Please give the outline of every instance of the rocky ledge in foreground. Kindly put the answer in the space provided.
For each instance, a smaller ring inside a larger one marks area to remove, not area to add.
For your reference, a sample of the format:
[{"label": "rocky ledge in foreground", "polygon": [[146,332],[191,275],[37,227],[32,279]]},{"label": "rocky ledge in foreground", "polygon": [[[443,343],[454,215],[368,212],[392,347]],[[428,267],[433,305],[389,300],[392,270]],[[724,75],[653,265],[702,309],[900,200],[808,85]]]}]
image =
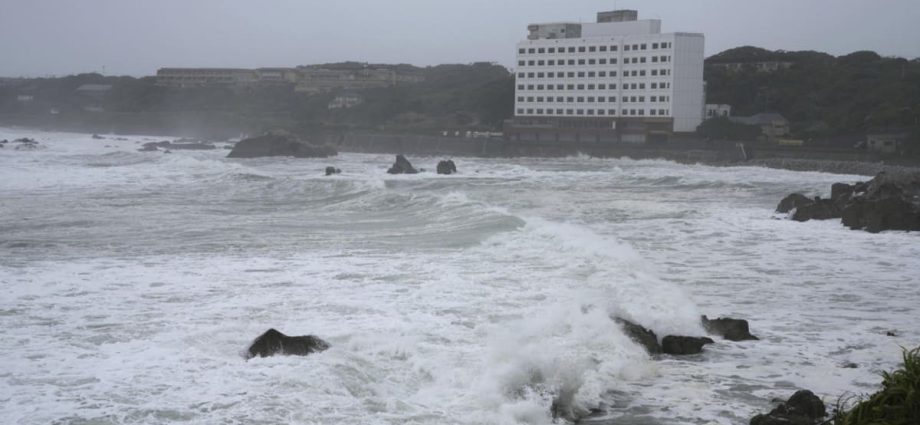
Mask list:
[{"label": "rocky ledge in foreground", "polygon": [[852,185],[844,183],[835,183],[832,187],[830,199],[812,198],[796,193],[789,195],[780,202],[777,208],[778,213],[791,213],[791,218],[797,221],[841,219],[843,224],[853,230],[862,229],[872,233],[888,230],[920,231],[920,173],[881,173],[869,182],[858,182]]},{"label": "rocky ledge in foreground", "polygon": [[250,158],[280,156],[287,156],[301,158],[323,158],[337,155],[337,151],[333,147],[311,145],[290,134],[281,132],[275,132],[256,137],[245,139],[237,143],[228,155],[227,158]]},{"label": "rocky ledge in foreground", "polygon": [[247,358],[260,357],[269,357],[277,354],[288,355],[300,355],[302,356],[324,351],[330,347],[327,342],[313,335],[299,336],[288,336],[274,329],[270,329],[254,340],[248,349]]}]

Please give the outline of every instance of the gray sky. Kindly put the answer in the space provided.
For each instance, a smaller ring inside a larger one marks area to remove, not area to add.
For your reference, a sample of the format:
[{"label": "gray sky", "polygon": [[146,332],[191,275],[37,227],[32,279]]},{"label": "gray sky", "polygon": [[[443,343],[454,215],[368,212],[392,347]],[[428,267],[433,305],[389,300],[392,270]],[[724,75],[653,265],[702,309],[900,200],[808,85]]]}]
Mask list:
[{"label": "gray sky", "polygon": [[514,44],[525,37],[527,23],[566,20],[592,22],[596,11],[623,8],[639,9],[640,17],[663,19],[663,31],[705,32],[707,56],[740,45],[755,45],[771,49],[823,51],[837,55],[859,50],[873,50],[885,55],[920,57],[920,0],[606,0],[259,0],[0,0],[0,76],[40,76],[103,71],[117,75],[153,75],[158,67],[241,67],[284,66],[349,60],[424,65],[489,61],[511,66],[515,54]]}]

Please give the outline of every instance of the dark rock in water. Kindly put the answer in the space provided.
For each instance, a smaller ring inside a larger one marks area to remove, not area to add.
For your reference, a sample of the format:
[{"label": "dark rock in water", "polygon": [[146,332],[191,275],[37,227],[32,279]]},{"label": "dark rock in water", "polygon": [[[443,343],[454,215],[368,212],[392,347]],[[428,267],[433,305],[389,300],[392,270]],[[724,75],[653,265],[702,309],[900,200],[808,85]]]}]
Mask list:
[{"label": "dark rock in water", "polygon": [[389,174],[417,174],[418,172],[404,156],[400,154],[396,156],[395,164],[386,172]]},{"label": "dark rock in water", "polygon": [[750,333],[749,329],[749,325],[746,320],[727,318],[709,319],[704,315],[701,318],[704,329],[710,333],[721,336],[726,339],[731,341],[758,340],[758,338]]},{"label": "dark rock in water", "polygon": [[322,352],[331,346],[325,341],[312,335],[302,336],[288,336],[274,329],[270,329],[255,339],[248,349],[248,358],[259,357],[269,357],[277,354],[288,355],[306,355],[318,352]]},{"label": "dark rock in water", "polygon": [[802,222],[810,220],[824,220],[836,218],[841,218],[841,213],[840,208],[831,200],[827,199],[823,199],[816,197],[812,203],[798,207],[792,217],[793,220]]},{"label": "dark rock in water", "polygon": [[896,331],[886,331],[886,336],[893,337],[894,337],[898,336]]},{"label": "dark rock in water", "polygon": [[341,170],[337,168],[331,166],[327,166],[325,169],[325,175],[328,176],[341,173]]},{"label": "dark rock in water", "polygon": [[613,318],[623,329],[625,334],[633,340],[644,347],[649,354],[659,354],[663,351],[655,333],[639,325],[621,318]]},{"label": "dark rock in water", "polygon": [[21,138],[13,140],[13,143],[17,143],[14,150],[36,150],[45,148],[38,143],[40,142],[30,138]]},{"label": "dark rock in water", "polygon": [[441,160],[437,165],[437,174],[449,175],[457,172],[456,164],[451,160],[445,160],[447,161]]},{"label": "dark rock in water", "polygon": [[664,337],[661,344],[662,350],[665,354],[678,355],[684,355],[697,354],[701,353],[704,345],[714,343],[713,339],[706,337],[669,336]]},{"label": "dark rock in water", "polygon": [[848,197],[852,196],[855,192],[855,186],[844,183],[833,183],[831,190],[831,199],[835,201],[839,199],[844,197]]},{"label": "dark rock in water", "polygon": [[803,206],[809,205],[814,203],[813,199],[807,197],[801,194],[795,193],[789,195],[780,202],[777,207],[776,211],[780,213],[788,213],[793,210],[799,208]]},{"label": "dark rock in water", "polygon": [[97,134],[93,134],[92,137],[92,139],[99,140],[103,140],[106,138]]},{"label": "dark rock in water", "polygon": [[757,415],[750,420],[750,425],[815,425],[823,422],[821,419],[827,416],[825,405],[817,396],[810,391],[806,390],[799,390],[789,400],[779,405],[768,414]]},{"label": "dark rock in water", "polygon": [[316,146],[305,143],[294,136],[286,133],[277,132],[243,140],[237,143],[228,155],[227,158],[250,158],[280,156],[287,156],[301,158],[323,158],[337,155],[337,151],[333,148],[326,146]]},{"label": "dark rock in water", "polygon": [[158,146],[151,144],[143,144],[142,148],[138,149],[138,151],[143,152],[158,151]]},{"label": "dark rock in water", "polygon": [[881,173],[869,182],[859,182],[853,185],[838,183],[832,186],[832,199],[824,200],[817,198],[809,203],[803,196],[796,194],[790,195],[781,202],[779,209],[796,209],[793,219],[800,221],[815,219],[841,218],[842,223],[847,227],[854,230],[861,229],[874,233],[887,230],[920,231],[920,173]]}]

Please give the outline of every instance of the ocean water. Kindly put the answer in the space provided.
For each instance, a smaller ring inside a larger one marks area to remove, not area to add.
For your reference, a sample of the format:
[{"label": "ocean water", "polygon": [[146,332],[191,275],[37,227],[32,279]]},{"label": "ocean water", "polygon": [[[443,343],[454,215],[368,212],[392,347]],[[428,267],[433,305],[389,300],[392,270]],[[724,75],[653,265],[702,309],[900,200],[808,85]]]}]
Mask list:
[{"label": "ocean water", "polygon": [[[226,150],[137,153],[139,144],[159,138],[93,139],[85,135],[0,128],[0,138],[36,137],[46,149],[32,151],[0,150],[0,424],[549,424],[553,399],[574,410],[601,409],[589,422],[616,424],[740,424],[801,388],[811,389],[832,405],[840,395],[875,391],[880,372],[898,365],[901,348],[920,345],[920,235],[890,232],[875,235],[847,230],[838,221],[795,223],[772,213],[778,200],[792,191],[826,195],[832,182],[857,180],[861,177],[743,167],[726,168],[624,159],[456,159],[460,175],[387,176],[393,156],[348,154],[328,159],[225,159]],[[698,356],[651,358],[608,318],[615,314],[664,334],[703,335],[699,315],[747,318],[760,341],[730,342],[719,339]],[[319,355],[245,360],[242,354],[252,339],[272,326],[290,335],[316,334],[333,346]],[[409,157],[416,166],[433,170],[438,158]],[[323,177],[327,164],[343,169],[342,175]]]}]

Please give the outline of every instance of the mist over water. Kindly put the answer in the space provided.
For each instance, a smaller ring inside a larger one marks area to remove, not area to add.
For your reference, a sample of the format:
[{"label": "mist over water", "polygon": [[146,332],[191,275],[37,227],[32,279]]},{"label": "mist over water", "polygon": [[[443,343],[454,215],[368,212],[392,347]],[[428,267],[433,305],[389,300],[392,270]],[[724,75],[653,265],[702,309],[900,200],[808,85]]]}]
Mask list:
[{"label": "mist over water", "polygon": [[[83,135],[0,129],[0,140],[34,135],[48,149],[33,151],[0,150],[0,355],[0,422],[30,424],[220,423],[417,424],[548,424],[554,397],[578,411],[601,407],[615,423],[688,424],[737,424],[770,407],[770,400],[806,387],[831,402],[844,392],[873,391],[879,373],[900,361],[900,346],[918,345],[920,247],[915,234],[852,232],[836,222],[795,223],[772,215],[778,199],[792,191],[826,194],[831,183],[860,177],[742,167],[726,168],[621,159],[456,159],[460,175],[386,175],[393,156],[346,154],[323,160],[285,159],[229,160],[225,150],[137,153],[138,144],[156,139],[95,140]],[[663,334],[701,335],[700,314],[747,318],[760,341],[733,343],[719,340],[700,356],[653,360],[608,317],[625,317]],[[332,343],[332,349],[317,355],[244,360],[241,354],[250,341],[271,326],[291,335],[314,334]],[[410,158],[415,166],[433,170],[438,158]],[[343,169],[341,176],[321,176],[326,165]]]}]

